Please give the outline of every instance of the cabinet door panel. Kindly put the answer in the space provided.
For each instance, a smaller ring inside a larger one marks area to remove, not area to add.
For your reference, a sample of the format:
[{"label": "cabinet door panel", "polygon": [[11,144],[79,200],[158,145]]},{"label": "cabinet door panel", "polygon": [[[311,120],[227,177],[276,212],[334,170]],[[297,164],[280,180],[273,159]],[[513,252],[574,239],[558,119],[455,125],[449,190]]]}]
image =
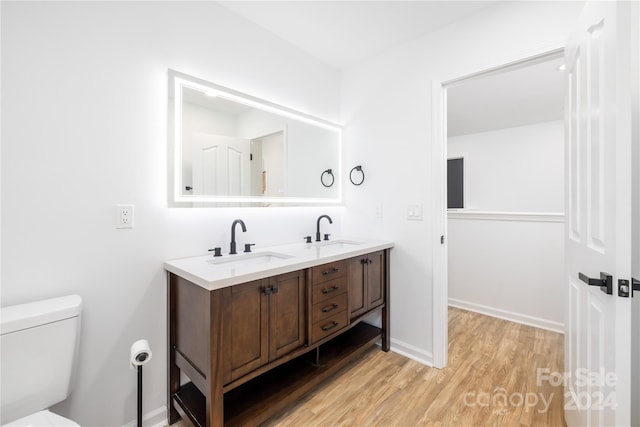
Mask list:
[{"label": "cabinet door panel", "polygon": [[380,305],[384,302],[384,288],[383,290],[384,282],[384,251],[377,252],[367,255],[368,263],[366,268],[366,272],[368,285],[367,289],[368,291],[367,304],[369,310]]},{"label": "cabinet door panel", "polygon": [[305,344],[306,340],[305,331],[305,319],[306,313],[305,306],[305,277],[302,271],[297,271],[268,279],[272,291],[269,302],[270,319],[269,356],[269,361],[274,360],[291,351]]},{"label": "cabinet door panel", "polygon": [[225,310],[223,331],[224,335],[223,340],[225,344],[224,377],[225,384],[232,381],[259,367],[268,362],[268,297],[264,292],[264,287],[262,281],[255,281],[244,284],[233,286],[225,289],[224,296],[224,304]]}]

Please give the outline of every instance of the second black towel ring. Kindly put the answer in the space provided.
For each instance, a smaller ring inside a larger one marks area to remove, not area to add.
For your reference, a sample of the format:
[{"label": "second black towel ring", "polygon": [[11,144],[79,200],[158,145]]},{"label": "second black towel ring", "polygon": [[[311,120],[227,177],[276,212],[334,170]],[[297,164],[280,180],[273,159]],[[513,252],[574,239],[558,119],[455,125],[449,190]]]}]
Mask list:
[{"label": "second black towel ring", "polygon": [[[328,169],[324,171],[323,171],[321,175],[321,181],[322,185],[328,188],[332,186],[334,184],[335,178],[333,174],[332,169]],[[325,182],[326,179],[328,182],[328,178],[324,178],[326,174],[331,179],[329,183]]]},{"label": "second black towel ring", "polygon": [[[358,165],[351,169],[349,176],[349,178],[352,184],[357,186],[361,185],[364,181],[365,179],[365,175],[361,165]],[[356,171],[360,172],[362,176],[359,182],[354,182],[353,175],[354,171]]]}]

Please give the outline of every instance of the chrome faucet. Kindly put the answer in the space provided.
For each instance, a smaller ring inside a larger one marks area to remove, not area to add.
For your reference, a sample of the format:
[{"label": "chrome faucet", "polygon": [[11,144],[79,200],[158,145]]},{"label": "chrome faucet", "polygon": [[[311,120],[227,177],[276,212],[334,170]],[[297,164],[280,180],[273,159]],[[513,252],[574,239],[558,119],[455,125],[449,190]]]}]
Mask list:
[{"label": "chrome faucet", "polygon": [[231,228],[231,237],[230,250],[229,254],[237,254],[236,248],[235,233],[235,229],[237,224],[240,224],[243,232],[246,232],[246,227],[243,221],[239,219],[237,219],[233,221]]},{"label": "chrome faucet", "polygon": [[[317,242],[321,241],[320,224],[321,219],[326,218],[327,218],[330,224],[332,224],[332,219],[327,215],[322,215],[318,217],[317,222],[317,226],[316,237],[315,241]],[[325,235],[325,240],[329,240],[328,238],[328,234]]]}]

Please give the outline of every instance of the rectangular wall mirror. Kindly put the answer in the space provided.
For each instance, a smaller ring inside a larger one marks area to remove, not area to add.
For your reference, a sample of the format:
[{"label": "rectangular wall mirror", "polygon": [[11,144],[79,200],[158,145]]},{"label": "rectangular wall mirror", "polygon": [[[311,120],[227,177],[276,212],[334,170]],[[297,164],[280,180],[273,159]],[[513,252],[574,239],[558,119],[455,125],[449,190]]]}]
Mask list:
[{"label": "rectangular wall mirror", "polygon": [[340,126],[216,84],[170,70],[169,75],[169,203],[175,206],[256,206],[319,205],[338,204],[342,202],[342,130]]}]

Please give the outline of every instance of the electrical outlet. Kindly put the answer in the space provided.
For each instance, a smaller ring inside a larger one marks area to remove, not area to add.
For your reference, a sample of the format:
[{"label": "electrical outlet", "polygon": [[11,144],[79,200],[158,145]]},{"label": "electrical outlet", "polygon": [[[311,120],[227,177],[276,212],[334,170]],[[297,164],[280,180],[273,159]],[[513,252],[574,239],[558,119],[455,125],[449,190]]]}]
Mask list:
[{"label": "electrical outlet", "polygon": [[120,204],[116,206],[116,228],[122,229],[129,228],[133,228],[134,210],[134,205],[126,205]]}]

